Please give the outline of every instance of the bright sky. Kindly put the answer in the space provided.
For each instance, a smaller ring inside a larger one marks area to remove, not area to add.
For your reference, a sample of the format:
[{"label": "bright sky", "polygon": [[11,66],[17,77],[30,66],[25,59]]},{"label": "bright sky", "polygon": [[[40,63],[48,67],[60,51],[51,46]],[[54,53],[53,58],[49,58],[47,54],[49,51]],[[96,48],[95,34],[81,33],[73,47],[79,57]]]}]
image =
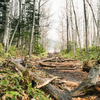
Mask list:
[{"label": "bright sky", "polygon": [[60,13],[61,15],[61,6],[62,8],[65,4],[64,1],[66,0],[50,0],[51,4],[52,2],[51,9],[51,14],[53,14],[52,18],[50,19],[53,20],[53,25],[50,31],[49,32],[48,38],[55,40],[58,40],[59,38],[58,34],[56,29],[58,28],[59,18]]}]

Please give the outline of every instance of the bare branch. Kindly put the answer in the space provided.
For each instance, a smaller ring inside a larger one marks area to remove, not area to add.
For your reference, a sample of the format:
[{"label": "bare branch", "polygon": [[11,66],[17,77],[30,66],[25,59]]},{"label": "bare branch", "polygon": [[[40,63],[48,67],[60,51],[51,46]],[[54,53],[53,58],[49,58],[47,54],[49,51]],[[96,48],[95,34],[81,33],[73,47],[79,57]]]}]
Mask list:
[{"label": "bare branch", "polygon": [[41,4],[40,8],[41,7],[49,1],[50,0],[45,1],[43,4]]},{"label": "bare branch", "polygon": [[88,0],[86,0],[92,12],[93,16],[96,26],[97,28],[97,22],[95,17],[94,12],[91,5]]}]

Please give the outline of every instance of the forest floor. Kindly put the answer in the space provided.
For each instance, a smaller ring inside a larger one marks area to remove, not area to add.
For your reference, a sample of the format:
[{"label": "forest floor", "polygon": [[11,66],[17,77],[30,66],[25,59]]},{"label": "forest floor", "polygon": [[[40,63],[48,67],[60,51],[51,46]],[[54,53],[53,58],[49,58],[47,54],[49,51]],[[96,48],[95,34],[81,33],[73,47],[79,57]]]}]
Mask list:
[{"label": "forest floor", "polygon": [[[21,57],[21,56],[14,59],[18,59],[17,60],[21,58],[23,61],[22,65],[26,68],[26,66],[28,70],[33,72],[40,77],[46,79],[50,79],[57,76],[57,79],[56,79],[51,82],[50,83],[54,85],[56,87],[60,89],[66,89],[70,91],[74,89],[79,86],[79,85],[88,74],[88,72],[87,71],[83,71],[83,66],[85,65],[81,62],[77,60],[73,59],[68,59],[61,57],[57,54],[48,54],[48,56],[43,58],[44,57],[39,58]],[[42,92],[41,89],[36,89],[32,90],[31,88],[28,90],[27,88],[26,90],[26,85],[29,88],[28,85],[30,84],[26,83],[25,79],[27,76],[26,76],[19,74],[20,70],[16,69],[16,67],[11,63],[7,64],[7,60],[6,58],[0,66],[0,100],[5,100],[6,97],[9,97],[10,99],[19,100],[19,99],[26,100],[50,100],[50,97],[52,99],[51,100],[55,100],[55,99],[51,97],[45,92],[47,91]],[[99,96],[94,93],[91,94],[93,95],[86,95],[82,97],[78,96],[77,97],[73,97],[72,96],[73,100],[99,100]],[[87,63],[88,64],[89,64],[91,68],[93,64],[91,63],[90,63],[91,61]],[[21,91],[20,93],[18,92],[20,89],[19,87],[21,87]],[[19,97],[16,97],[16,94],[18,94]],[[31,94],[31,90],[32,91],[34,91],[32,94]],[[28,75],[28,79],[26,79],[30,81]],[[12,89],[12,86],[16,88]],[[27,91],[29,91],[30,93],[27,93]],[[16,85],[17,83],[17,87],[15,87]],[[17,76],[19,79],[16,78]],[[14,77],[14,81],[11,80],[13,80]],[[17,75],[14,74],[16,73]],[[99,82],[99,77],[98,80]],[[22,77],[24,76],[24,78]],[[17,81],[15,80],[17,79]],[[16,89],[16,93],[15,91]],[[9,100],[8,98],[7,100]],[[13,78],[12,77],[13,75]],[[10,78],[12,79],[9,79]]]}]

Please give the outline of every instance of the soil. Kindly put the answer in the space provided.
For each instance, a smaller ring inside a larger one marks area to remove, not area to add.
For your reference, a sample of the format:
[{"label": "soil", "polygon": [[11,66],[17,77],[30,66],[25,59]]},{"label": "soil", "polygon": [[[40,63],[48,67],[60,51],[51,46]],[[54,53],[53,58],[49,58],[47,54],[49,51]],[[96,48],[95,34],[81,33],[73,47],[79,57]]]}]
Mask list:
[{"label": "soil", "polygon": [[[71,62],[65,61],[67,62],[63,62],[63,64],[70,64],[74,63],[75,64],[79,64],[74,67],[78,67],[80,69],[73,70],[69,70],[63,69],[65,70],[61,69],[59,69],[61,70],[57,69],[57,67],[51,68],[53,67],[48,67],[40,66],[42,69],[50,74],[55,75],[53,76],[58,76],[67,80],[70,81],[81,83],[85,77],[86,77],[88,73],[83,71],[82,65],[83,64],[78,61],[69,61]],[[70,67],[71,66],[67,67],[70,68]],[[53,61],[53,63],[54,63],[54,62]]]},{"label": "soil", "polygon": [[[29,63],[33,65],[34,66],[35,66],[33,69],[33,66],[30,70],[37,74],[38,76],[40,73],[40,77],[47,78],[52,78],[51,74],[52,75],[57,76],[60,78],[56,81],[59,81],[65,84],[61,84],[63,85],[61,86],[65,85],[63,86],[66,87],[69,91],[75,89],[77,86],[78,88],[78,86],[88,74],[88,72],[87,71],[83,71],[83,63],[81,63],[77,60],[67,59],[67,60],[64,58],[59,57],[59,55],[52,54],[52,57],[51,54],[48,58],[47,56],[47,60],[49,58],[55,57],[56,58],[50,61],[42,61],[42,66],[39,62],[39,59],[33,60],[27,59],[27,63]],[[98,97],[94,95],[91,96],[92,95],[87,96],[82,98],[83,97],[77,97],[73,98],[73,100],[100,100],[100,99],[98,99]],[[46,76],[42,70],[44,70],[47,74],[49,76]],[[36,66],[36,69],[41,69],[41,72],[37,70],[34,69]],[[11,67],[10,71],[11,70],[15,71],[14,70],[13,67]],[[53,85],[57,86],[56,85],[56,84],[53,83]],[[90,62],[89,64],[91,65]],[[44,59],[46,59],[45,57]],[[38,60],[38,64],[37,62]],[[0,77],[2,77],[1,75]],[[41,63],[41,60],[40,61]],[[100,78],[99,79],[100,81]]]}]

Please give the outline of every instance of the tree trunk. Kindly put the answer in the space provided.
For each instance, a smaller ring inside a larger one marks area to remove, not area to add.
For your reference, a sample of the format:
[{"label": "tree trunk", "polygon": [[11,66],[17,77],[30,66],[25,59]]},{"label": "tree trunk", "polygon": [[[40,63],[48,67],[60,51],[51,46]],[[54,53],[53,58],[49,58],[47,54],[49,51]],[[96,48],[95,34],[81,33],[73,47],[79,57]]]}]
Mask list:
[{"label": "tree trunk", "polygon": [[21,44],[21,22],[22,18],[21,20],[22,16],[21,5],[21,0],[19,0],[19,19],[18,32],[19,32],[18,35],[17,45],[18,49]]},{"label": "tree trunk", "polygon": [[[71,91],[72,96],[77,96],[86,94],[86,93],[88,90],[88,88],[96,84],[97,81],[100,73],[100,64],[96,63],[98,64],[94,64],[89,72],[88,76],[84,79],[82,83],[75,89]],[[91,91],[91,90],[90,89],[90,91]]]},{"label": "tree trunk", "polygon": [[67,36],[67,54],[69,51],[69,28],[68,15],[68,6],[67,8],[68,5],[67,0],[66,1],[66,20],[67,28],[66,26]]},{"label": "tree trunk", "polygon": [[[29,50],[29,55],[33,54],[32,53],[32,51],[35,49],[31,47],[35,46],[33,45],[34,33],[35,20],[35,2],[37,1],[34,0],[33,3],[33,20],[32,25],[31,38]],[[32,50],[32,49],[33,49],[33,50]]]},{"label": "tree trunk", "polygon": [[72,16],[73,18],[72,14],[72,10],[71,1],[70,2],[70,14],[71,26],[72,38],[73,52],[74,50],[73,54],[76,55],[75,46],[75,34],[73,30],[73,25]]},{"label": "tree trunk", "polygon": [[86,11],[86,7],[85,0],[83,0],[84,13],[85,25],[85,38],[86,48],[86,52],[88,52],[88,41],[87,38],[88,40],[87,29],[87,24]]},{"label": "tree trunk", "polygon": [[3,41],[5,49],[5,53],[8,49],[8,44],[9,40],[8,42],[9,38],[9,4],[7,4],[6,13],[6,17],[5,28]]},{"label": "tree trunk", "polygon": [[98,8],[97,15],[97,44],[99,47],[100,43],[99,45],[100,39],[99,41],[100,37],[100,0],[98,0],[98,5],[97,3]]},{"label": "tree trunk", "polygon": [[[44,87],[43,89],[50,94],[57,100],[72,100],[70,93],[68,90],[64,91],[61,90],[56,88],[56,87],[49,83],[49,84]],[[37,81],[41,83],[45,83],[46,81],[46,80],[38,76],[34,73],[30,71],[29,70],[29,75],[32,75],[35,81],[37,82]],[[23,72],[27,69],[20,64],[16,62],[12,59],[11,62],[19,69]]]},{"label": "tree trunk", "polygon": [[80,53],[82,53],[81,44],[79,32],[78,28],[77,21],[76,13],[74,7],[73,0],[72,1],[72,3],[74,15],[75,18],[76,30],[78,37],[79,45],[80,49]]},{"label": "tree trunk", "polygon": [[11,38],[8,50],[8,52],[10,48],[13,40],[14,38],[14,36],[17,30],[19,24],[19,20],[16,26],[13,34]]}]

